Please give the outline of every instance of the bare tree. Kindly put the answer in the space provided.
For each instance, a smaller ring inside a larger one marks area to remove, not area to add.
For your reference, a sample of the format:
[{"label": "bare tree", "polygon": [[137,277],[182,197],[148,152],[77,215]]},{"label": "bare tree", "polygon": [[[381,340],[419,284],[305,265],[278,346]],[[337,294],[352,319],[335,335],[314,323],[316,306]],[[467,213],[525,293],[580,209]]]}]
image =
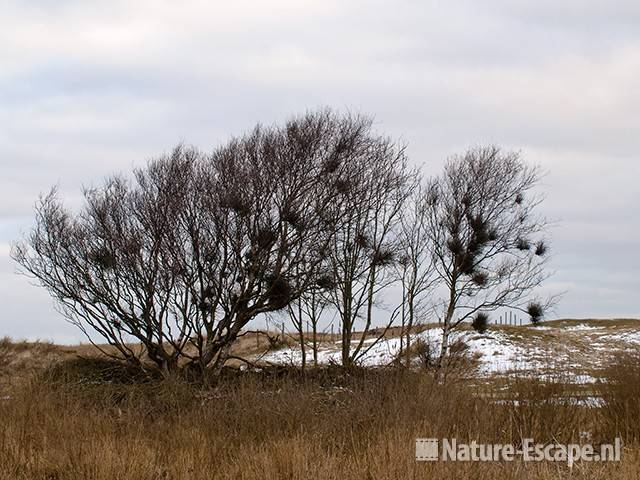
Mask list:
[{"label": "bare tree", "polygon": [[301,368],[304,373],[306,368],[307,358],[307,343],[304,326],[305,326],[305,321],[301,297],[288,306],[289,317],[295,329],[297,342],[299,346],[301,355]]},{"label": "bare tree", "polygon": [[[85,191],[86,207],[77,215],[64,208],[55,191],[40,200],[36,215],[36,226],[30,236],[14,248],[14,258],[54,296],[66,317],[88,334],[95,332],[116,348],[121,357],[140,364],[143,353],[166,373],[176,368],[183,357],[191,367],[219,372],[229,356],[231,347],[243,328],[258,315],[283,309],[315,284],[320,265],[333,243],[346,199],[345,179],[355,156],[363,154],[352,146],[369,142],[370,121],[359,117],[339,116],[327,110],[294,118],[281,127],[258,127],[248,135],[235,139],[206,157],[193,150],[181,148],[137,171],[132,182],[116,176],[99,188]],[[145,351],[136,351],[129,341],[139,342]]]},{"label": "bare tree", "polygon": [[435,272],[443,293],[438,305],[442,314],[440,318],[443,328],[439,365],[443,364],[448,352],[450,334],[457,326],[479,314],[507,307],[535,313],[532,319],[537,321],[550,301],[543,304],[536,300],[530,300],[529,296],[548,276],[545,269],[548,248],[544,238],[547,228],[547,221],[534,212],[542,199],[533,192],[540,179],[540,170],[522,162],[518,153],[502,151],[496,147],[470,149],[463,155],[452,158],[446,165],[443,175],[431,183],[428,194],[428,234],[433,250]]},{"label": "bare tree", "polygon": [[428,229],[429,201],[429,190],[420,184],[408,199],[401,213],[400,220],[398,242],[401,257],[397,265],[398,275],[402,288],[401,329],[400,346],[400,358],[405,351],[405,359],[408,367],[411,359],[411,334],[418,318],[426,315],[426,307],[437,281],[434,266],[433,248],[431,244]]},{"label": "bare tree", "polygon": [[[133,183],[121,177],[111,177],[99,188],[84,190],[86,206],[77,216],[63,207],[55,188],[40,200],[36,210],[36,226],[26,241],[15,246],[12,254],[26,272],[36,277],[57,301],[62,313],[91,339],[90,332],[97,333],[129,361],[139,364],[143,352],[165,372],[174,368],[193,331],[193,325],[179,307],[178,297],[183,293],[177,284],[181,267],[174,257],[174,248],[181,241],[175,227],[192,187],[194,166],[201,158],[196,151],[178,148],[172,154],[150,163],[147,168],[135,171]],[[131,345],[131,340],[138,341],[143,351]]]},{"label": "bare tree", "polygon": [[[331,302],[338,312],[341,323],[341,359],[344,366],[351,365],[363,356],[375,343],[370,343],[365,349],[365,338],[372,326],[375,305],[380,306],[378,295],[396,280],[393,268],[398,259],[398,245],[397,240],[400,213],[415,184],[415,173],[408,168],[403,148],[385,138],[377,138],[353,146],[359,153],[355,156],[359,161],[351,163],[348,177],[345,177],[341,186],[345,194],[340,213],[343,221],[334,239],[331,251],[331,268],[335,287],[331,292]],[[387,323],[387,327],[396,319],[399,312],[399,307],[391,311]],[[361,332],[360,339],[354,344],[354,333],[358,328]]]},{"label": "bare tree", "polygon": [[[320,319],[329,305],[328,297],[325,292],[319,289],[314,289],[302,296],[301,299],[304,313],[308,319],[311,330],[311,343],[314,366],[318,366],[319,334]],[[325,277],[328,281],[328,277]]]},{"label": "bare tree", "polygon": [[233,341],[248,322],[257,315],[283,309],[308,290],[316,287],[320,269],[343,219],[340,214],[347,199],[343,180],[361,153],[352,146],[370,141],[370,121],[360,117],[337,118],[334,114],[324,112],[289,122],[284,128],[273,130],[257,129],[250,135],[234,142],[214,154],[212,164],[213,171],[203,177],[209,180],[206,198],[213,199],[212,207],[203,206],[202,210],[213,212],[214,220],[209,222],[215,229],[213,250],[216,254],[203,273],[207,287],[215,293],[206,299],[211,315],[205,324],[206,336],[203,353],[199,357],[204,365],[213,364],[215,369],[224,363]]},{"label": "bare tree", "polygon": [[315,285],[288,306],[289,317],[296,331],[296,339],[299,345],[301,353],[301,367],[303,371],[306,367],[307,363],[307,352],[308,346],[310,346],[313,360],[313,365],[318,366],[318,348],[319,344],[318,331],[319,323],[322,315],[328,305],[328,293],[326,289],[333,285],[333,280],[327,275],[319,275]]}]

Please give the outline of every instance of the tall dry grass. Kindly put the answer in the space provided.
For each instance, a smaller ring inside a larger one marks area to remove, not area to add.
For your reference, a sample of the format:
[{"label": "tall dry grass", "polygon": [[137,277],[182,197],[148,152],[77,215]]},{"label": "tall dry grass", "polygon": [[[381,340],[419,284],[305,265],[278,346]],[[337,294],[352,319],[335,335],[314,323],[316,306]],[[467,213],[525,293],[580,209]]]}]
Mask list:
[{"label": "tall dry grass", "polygon": [[15,479],[242,479],[284,478],[291,479],[391,479],[404,478],[553,479],[557,478],[640,479],[640,450],[631,435],[620,464],[584,463],[572,467],[551,463],[471,463],[456,462],[418,463],[414,460],[415,437],[455,437],[460,441],[475,440],[486,443],[517,443],[525,436],[540,442],[581,442],[585,431],[592,435],[591,442],[609,442],[618,431],[628,434],[639,417],[622,419],[631,410],[614,408],[614,392],[603,407],[582,406],[569,398],[568,385],[520,378],[497,386],[451,376],[445,385],[438,384],[430,372],[393,369],[343,371],[331,368],[300,373],[294,370],[273,369],[260,372],[228,373],[218,382],[205,387],[177,378],[163,381],[142,376],[113,363],[98,359],[64,361],[12,387],[10,399],[0,401],[0,478]]},{"label": "tall dry grass", "polygon": [[600,428],[608,434],[618,432],[629,441],[640,442],[640,352],[629,352],[618,357],[611,366],[606,369],[606,382],[597,384],[595,392],[602,400],[601,412],[603,416],[603,421]]}]

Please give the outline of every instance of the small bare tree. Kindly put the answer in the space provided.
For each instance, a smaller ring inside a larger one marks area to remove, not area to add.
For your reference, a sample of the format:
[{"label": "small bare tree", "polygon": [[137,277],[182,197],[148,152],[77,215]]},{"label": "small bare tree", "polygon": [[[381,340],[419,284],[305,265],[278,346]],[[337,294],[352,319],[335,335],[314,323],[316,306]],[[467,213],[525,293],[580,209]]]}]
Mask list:
[{"label": "small bare tree", "polygon": [[426,307],[437,280],[435,276],[433,250],[428,233],[429,195],[429,190],[420,184],[408,199],[401,213],[399,229],[398,244],[401,257],[397,265],[397,274],[402,287],[400,357],[405,352],[406,365],[409,366],[411,359],[411,334],[418,318],[426,315]]},{"label": "small bare tree", "polygon": [[328,304],[328,293],[326,289],[331,287],[333,280],[328,275],[318,275],[318,280],[316,284],[289,305],[288,309],[289,317],[296,331],[296,339],[299,345],[301,353],[301,367],[304,372],[307,364],[307,358],[308,346],[310,346],[313,360],[313,365],[318,367],[318,348],[319,344],[318,331],[320,319]]},{"label": "small bare tree", "polygon": [[[302,310],[308,319],[311,330],[311,342],[313,361],[313,365],[318,367],[319,333],[320,320],[328,306],[329,302],[326,292],[321,289],[313,289],[301,297]],[[330,277],[321,277],[328,281]],[[327,288],[326,286],[321,288]]]},{"label": "small bare tree", "polygon": [[[379,294],[396,281],[394,267],[398,260],[398,230],[401,210],[415,185],[416,174],[408,168],[404,149],[386,138],[379,138],[355,145],[358,161],[351,163],[348,176],[344,177],[340,188],[345,192],[340,214],[343,222],[335,235],[330,254],[332,275],[336,287],[331,290],[331,302],[336,309],[341,322],[341,358],[343,366],[350,366],[362,357],[375,343],[370,343],[365,349],[365,339],[373,324],[374,308],[379,304]],[[387,328],[398,317],[399,307],[391,311],[387,323]],[[355,344],[353,336],[357,328],[361,331],[361,336]]]},{"label": "small bare tree", "polygon": [[527,297],[549,276],[545,269],[548,249],[544,239],[547,228],[547,221],[534,212],[542,199],[532,192],[540,178],[540,170],[522,162],[518,153],[502,151],[496,147],[470,149],[463,155],[452,158],[446,165],[443,175],[432,182],[428,192],[428,212],[427,233],[433,250],[434,268],[443,296],[438,304],[442,312],[442,345],[439,360],[440,366],[447,357],[451,332],[459,325],[480,313],[492,311],[502,307],[508,307],[536,313],[535,321],[541,317],[550,300],[543,304]]}]

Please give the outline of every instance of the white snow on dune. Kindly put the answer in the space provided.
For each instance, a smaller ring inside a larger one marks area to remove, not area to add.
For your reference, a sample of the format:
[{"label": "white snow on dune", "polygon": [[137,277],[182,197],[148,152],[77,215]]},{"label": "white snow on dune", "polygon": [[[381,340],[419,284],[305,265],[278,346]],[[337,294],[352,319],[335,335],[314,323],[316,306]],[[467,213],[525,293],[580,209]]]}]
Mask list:
[{"label": "white snow on dune", "polygon": [[604,327],[589,326],[591,325],[582,324],[578,324],[578,325],[566,327],[562,327],[563,331],[585,331],[598,330]]},{"label": "white snow on dune", "polygon": [[627,331],[622,331],[611,334],[602,335],[598,340],[605,342],[623,342],[634,345],[640,345],[640,331],[634,330],[625,330]]},{"label": "white snow on dune", "polygon": [[[469,331],[453,332],[450,339],[451,344],[461,340],[467,345],[469,355],[478,360],[480,371],[486,374],[517,369],[537,368],[539,361],[533,365],[523,359],[531,354],[531,350],[526,350],[516,345],[504,334],[498,331],[492,331],[482,334]],[[363,353],[359,359],[359,363],[364,366],[382,366],[390,364],[399,354],[401,342],[399,338],[389,338],[380,341],[372,345],[373,341],[366,341],[362,349]],[[412,345],[419,340],[426,344],[433,358],[437,355],[440,349],[442,332],[440,328],[432,328],[411,336]],[[300,365],[301,361],[301,351],[297,348],[286,348],[278,351],[271,352],[264,356],[263,360],[271,363]],[[320,364],[340,363],[340,352],[338,343],[333,345],[321,347],[318,353],[318,360]],[[311,353],[307,351],[307,359],[311,359]]]},{"label": "white snow on dune", "polygon": [[[597,357],[590,356],[589,360],[604,362],[607,353],[619,350],[628,350],[640,344],[640,330],[631,328],[613,330],[606,326],[593,327],[584,323],[565,327],[548,326],[528,327],[522,328],[559,332],[569,332],[572,342],[566,342],[561,335],[555,335],[549,340],[497,329],[490,329],[484,335],[468,329],[452,332],[450,339],[450,345],[461,341],[466,347],[466,354],[477,361],[478,372],[483,375],[513,372],[530,372],[536,375],[566,374],[569,378],[573,375],[577,383],[593,383],[595,379],[586,374],[585,367],[593,367],[598,365],[586,365],[584,358],[585,351],[600,352]],[[362,366],[381,366],[388,365],[396,359],[400,351],[401,341],[399,337],[384,339],[376,343],[370,338],[363,343],[362,353],[358,361]],[[413,345],[420,341],[427,347],[422,350],[429,352],[432,360],[438,355],[441,345],[442,329],[436,326],[410,336]],[[301,361],[301,354],[298,348],[287,348],[268,353],[262,359],[270,363],[299,365]],[[340,342],[329,344],[323,344],[318,353],[319,364],[340,363]],[[584,333],[584,344],[589,347],[581,351],[580,340]],[[309,348],[306,361],[311,362],[312,355]]]}]

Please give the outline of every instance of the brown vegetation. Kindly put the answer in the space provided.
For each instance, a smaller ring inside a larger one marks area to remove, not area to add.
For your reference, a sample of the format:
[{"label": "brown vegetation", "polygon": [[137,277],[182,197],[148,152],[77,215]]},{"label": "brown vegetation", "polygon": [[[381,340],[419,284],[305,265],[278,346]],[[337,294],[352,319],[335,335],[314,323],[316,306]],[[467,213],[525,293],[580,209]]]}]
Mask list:
[{"label": "brown vegetation", "polygon": [[[438,384],[429,370],[411,371],[400,368],[344,371],[336,368],[307,370],[306,374],[284,368],[239,372],[230,370],[209,387],[176,379],[141,378],[118,363],[98,357],[72,358],[65,349],[50,366],[18,371],[5,362],[2,367],[5,376],[16,377],[0,394],[0,478],[25,479],[146,479],[289,478],[293,479],[508,478],[550,479],[554,478],[631,479],[640,476],[638,412],[640,407],[635,359],[629,360],[610,372],[610,387],[599,385],[604,401],[600,407],[577,404],[571,400],[571,386],[555,381],[543,382],[520,378],[501,384],[457,380],[452,375],[445,385]],[[590,443],[609,442],[620,433],[626,442],[621,463],[578,463],[571,470],[565,465],[545,462],[481,463],[419,463],[414,460],[414,442],[417,437],[449,437],[486,442],[517,443],[525,436],[541,442],[584,442],[584,432],[591,433]],[[31,345],[2,342],[0,352],[28,351]]]}]

